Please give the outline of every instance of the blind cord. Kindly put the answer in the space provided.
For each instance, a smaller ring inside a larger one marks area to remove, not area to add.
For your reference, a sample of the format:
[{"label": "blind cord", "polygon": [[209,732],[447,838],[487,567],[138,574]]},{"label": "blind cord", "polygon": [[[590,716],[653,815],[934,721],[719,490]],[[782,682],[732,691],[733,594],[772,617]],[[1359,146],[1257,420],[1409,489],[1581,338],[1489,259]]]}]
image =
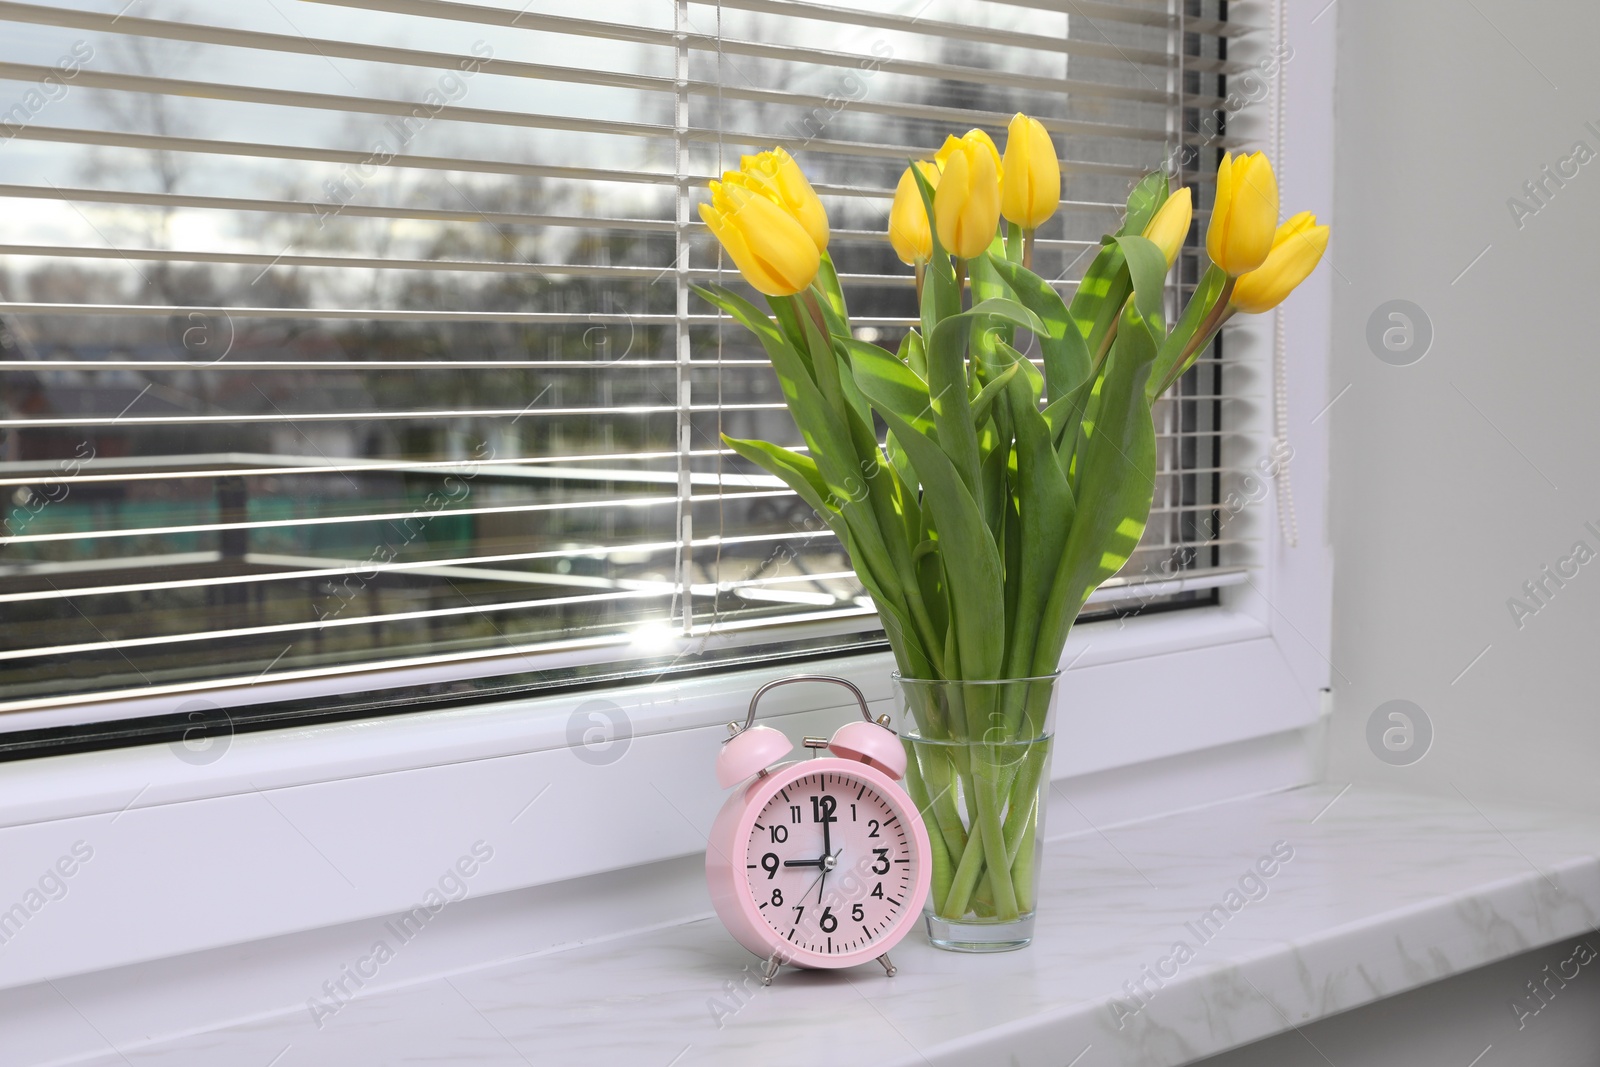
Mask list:
[{"label": "blind cord", "polygon": [[[723,329],[720,324],[716,327],[717,381],[717,421],[716,461],[718,504],[718,540],[712,572],[713,584],[711,619],[708,630],[715,633],[720,617],[720,597],[723,583],[721,569],[723,545],[726,537],[724,492],[724,458],[722,451],[724,404]],[[720,179],[725,166],[723,132],[724,114],[723,87],[725,79],[723,48],[723,3],[718,0],[716,8],[717,163],[716,172]],[[723,251],[720,242],[716,245],[718,284],[722,283]]]},{"label": "blind cord", "polygon": [[[1293,498],[1288,441],[1288,396],[1285,309],[1281,303],[1275,311],[1273,348],[1274,407],[1273,459],[1276,463],[1275,481],[1277,487],[1279,527],[1285,542],[1291,549],[1298,546],[1298,527]],[[1285,0],[1277,0],[1274,11],[1275,30],[1274,39],[1279,52],[1274,99],[1274,159],[1277,164],[1280,193],[1284,183],[1285,67],[1282,46],[1286,31]]]}]

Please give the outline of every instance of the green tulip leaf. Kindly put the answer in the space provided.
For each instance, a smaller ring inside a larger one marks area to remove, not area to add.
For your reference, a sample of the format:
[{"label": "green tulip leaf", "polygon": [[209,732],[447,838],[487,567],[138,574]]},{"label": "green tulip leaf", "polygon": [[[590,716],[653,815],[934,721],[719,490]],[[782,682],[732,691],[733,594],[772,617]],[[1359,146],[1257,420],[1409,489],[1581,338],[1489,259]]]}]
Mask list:
[{"label": "green tulip leaf", "polygon": [[1092,371],[1092,357],[1080,331],[1073,328],[1074,323],[1065,303],[1052,286],[1027,268],[1007,260],[994,260],[991,255],[992,266],[1009,287],[1018,302],[1036,315],[1044,326],[1044,333],[1038,333],[1044,364],[1045,396],[1052,403],[1078,386]]},{"label": "green tulip leaf", "polygon": [[800,358],[808,374],[815,382],[815,374],[809,353],[809,347],[801,320],[802,310],[793,298],[768,298],[768,303],[785,340]]},{"label": "green tulip leaf", "polygon": [[868,571],[881,588],[898,593],[902,590],[874,507],[866,502],[861,471],[849,425],[834,411],[794,349],[783,340],[776,326],[752,304],[722,286],[696,287],[696,292],[749,328],[762,342],[772,363],[792,418],[805,441],[830,493],[840,501],[839,508],[861,552],[851,556],[864,582]]},{"label": "green tulip leaf", "polygon": [[1114,238],[1108,238],[1084,275],[1070,305],[1070,312],[1082,335],[1090,355],[1098,357],[1105,339],[1116,322],[1132,288],[1126,260],[1121,247]]},{"label": "green tulip leaf", "polygon": [[927,369],[926,354],[922,336],[914,327],[903,338],[898,352],[899,358],[916,374],[926,381]]},{"label": "green tulip leaf", "polygon": [[1213,264],[1208,269],[1193,293],[1178,322],[1161,346],[1146,391],[1154,398],[1188,369],[1198,352],[1188,358],[1180,368],[1179,364],[1185,351],[1223,297],[1227,281],[1226,271]]},{"label": "green tulip leaf", "polygon": [[929,399],[928,384],[904,363],[877,346],[852,339],[843,343],[850,356],[855,379],[861,391],[872,406],[893,411],[924,436],[937,437]]},{"label": "green tulip leaf", "polygon": [[945,452],[889,408],[877,408],[919,475],[923,489],[922,508],[938,533],[939,553],[945,562],[944,577],[950,600],[949,613],[956,660],[945,654],[945,676],[972,679],[998,679],[1002,666],[1004,633],[1003,574],[999,552],[974,498]]},{"label": "green tulip leaf", "polygon": [[845,297],[830,253],[823,251],[820,258],[820,267],[813,284],[820,290],[824,297],[824,309],[829,314],[830,329],[834,328],[834,323],[839,324],[834,334],[849,334],[849,317]]},{"label": "green tulip leaf", "polygon": [[843,525],[838,509],[829,504],[831,494],[814,460],[809,457],[761,440],[741,440],[722,434],[722,441],[740,456],[781,479],[803,499],[829,526],[837,535],[841,533]]},{"label": "green tulip leaf", "polygon": [[987,320],[1012,323],[1041,334],[1046,331],[1038,317],[1017,302],[1005,299],[993,299],[981,303],[966,312],[948,317],[939,323],[928,341],[928,352],[930,401],[941,444],[967,488],[977,498],[979,494],[981,460],[971,409],[964,347],[972,325]]},{"label": "green tulip leaf", "polygon": [[1012,364],[991,379],[971,402],[974,428],[982,426],[988,419],[993,403],[1007,388],[1012,378],[1024,368],[1032,368],[1025,359],[1019,364]]},{"label": "green tulip leaf", "polygon": [[[1006,665],[1008,677],[1026,677],[1031,671],[1043,604],[1062,559],[1076,510],[1072,492],[1056,456],[1050,429],[1025,378],[1013,376],[1007,398],[1015,430],[1017,470],[1015,491],[1020,525],[1019,571],[1006,585],[1015,587],[1017,600]],[[1001,352],[1020,364],[1026,360],[1009,345]]]},{"label": "green tulip leaf", "polygon": [[[858,564],[856,568],[858,578],[872,599],[880,621],[895,655],[898,667],[904,677],[925,678],[940,677],[937,661],[930,656],[909,617],[900,605],[898,596],[885,589],[873,574],[862,571]],[[854,531],[847,527],[841,539],[852,562],[860,560],[863,547]]]},{"label": "green tulip leaf", "polygon": [[[993,267],[991,260],[1005,258],[1004,242],[997,232],[986,253],[967,261],[973,305],[977,306],[988,300],[1004,299],[1010,296],[1008,287]],[[998,342],[1012,343],[1014,339],[1014,328],[1009,326],[992,326],[981,322],[973,323],[970,352],[979,380],[986,382],[991,374],[1003,369],[1004,364],[997,360]]]},{"label": "green tulip leaf", "polygon": [[820,310],[820,302],[815,302],[813,295],[808,293],[801,296],[770,298],[769,302],[776,306],[788,303],[792,304],[803,328],[812,371],[819,390],[841,424],[848,426],[847,414],[848,404],[837,358],[834,353],[831,336],[817,323],[812,308]]},{"label": "green tulip leaf", "polygon": [[921,170],[907,160],[922,199],[929,224],[932,251],[925,272],[921,313],[924,337],[931,337],[934,324],[959,312],[962,299],[954,269],[947,250],[941,244],[935,223],[935,189]]},{"label": "green tulip leaf", "polygon": [[1153,498],[1156,444],[1146,383],[1157,353],[1156,340],[1132,303],[1125,308],[1100,386],[1092,424],[1086,420],[1079,432],[1074,483],[1076,512],[1061,561],[1042,614],[1040,637],[1035,650],[1034,671],[1057,670],[1060,652],[1072,622],[1090,593],[1125,564],[1143,533]]},{"label": "green tulip leaf", "polygon": [[1098,379],[1092,377],[1086,379],[1067,395],[1048,405],[1042,413],[1056,444],[1058,456],[1062,469],[1070,473],[1081,424],[1088,411]]},{"label": "green tulip leaf", "polygon": [[1123,224],[1117,233],[1118,237],[1142,234],[1170,195],[1168,177],[1162,170],[1148,174],[1136,183],[1129,196]]},{"label": "green tulip leaf", "polygon": [[1168,269],[1165,256],[1158,246],[1143,236],[1125,236],[1116,238],[1127,265],[1139,314],[1147,326],[1161,338],[1166,335],[1163,323],[1165,286]]}]

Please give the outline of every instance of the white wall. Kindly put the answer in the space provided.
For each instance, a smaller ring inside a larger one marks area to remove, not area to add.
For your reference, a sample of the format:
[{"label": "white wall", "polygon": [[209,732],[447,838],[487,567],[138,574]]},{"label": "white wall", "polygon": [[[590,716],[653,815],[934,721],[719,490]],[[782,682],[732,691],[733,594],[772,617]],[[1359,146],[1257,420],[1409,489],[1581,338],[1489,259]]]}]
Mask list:
[{"label": "white wall", "polygon": [[[1327,16],[1338,24],[1332,396],[1349,387],[1332,407],[1332,529],[1336,564],[1333,644],[1335,711],[1330,778],[1384,778],[1442,792],[1555,802],[1599,810],[1600,559],[1586,565],[1519,627],[1507,602],[1581,541],[1599,554],[1600,482],[1600,347],[1595,334],[1600,294],[1600,157],[1582,166],[1539,206],[1522,187],[1573,154],[1578,142],[1600,154],[1600,8],[1590,0],[1554,0],[1530,6],[1512,0],[1340,0]],[[1375,708],[1396,697],[1416,702],[1436,731],[1430,753],[1413,765],[1391,768],[1370,752],[1364,731]],[[1390,300],[1412,300],[1433,324],[1432,349],[1412,366],[1389,366],[1368,346],[1368,317]],[[1517,223],[1507,205],[1513,196],[1538,209]]]}]

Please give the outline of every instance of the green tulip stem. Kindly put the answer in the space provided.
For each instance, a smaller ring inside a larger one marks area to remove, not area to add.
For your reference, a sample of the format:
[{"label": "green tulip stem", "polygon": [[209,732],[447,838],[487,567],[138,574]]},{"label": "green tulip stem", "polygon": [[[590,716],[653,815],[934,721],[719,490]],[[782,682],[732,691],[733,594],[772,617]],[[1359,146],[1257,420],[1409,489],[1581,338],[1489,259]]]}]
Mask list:
[{"label": "green tulip stem", "polygon": [[917,307],[921,309],[923,298],[923,292],[927,266],[926,262],[919,259],[914,263],[915,288],[917,300]]},{"label": "green tulip stem", "polygon": [[941,909],[948,894],[953,874],[951,856],[942,830],[937,823],[919,767],[919,759],[914,742],[907,741],[905,746],[909,749],[905,782],[910,796],[926,820],[933,819],[935,824],[929,838],[933,875],[931,888],[932,905],[936,913]]},{"label": "green tulip stem", "polygon": [[1036,859],[1035,840],[1037,825],[1037,817],[1029,817],[1026,822],[1026,829],[1019,843],[1011,871],[1019,912],[1026,915],[1036,909],[1035,883],[1035,865]]},{"label": "green tulip stem", "polygon": [[938,745],[916,745],[920,774],[929,793],[929,806],[933,814],[935,826],[951,855],[963,854],[969,840],[957,806],[956,791],[956,779],[949,761]]},{"label": "green tulip stem", "polygon": [[986,866],[994,893],[995,915],[1003,920],[1014,920],[1019,914],[1016,904],[1016,891],[1011,884],[1011,862],[1006,855],[1005,828],[1002,824],[1002,811],[1006,795],[1000,788],[1000,774],[1004,769],[986,758],[978,758],[979,767],[973,768],[973,798],[976,813],[971,834],[955,870],[955,878],[944,906],[945,918],[960,918]]},{"label": "green tulip stem", "polygon": [[[1120,313],[1117,318],[1113,320],[1099,348],[1095,354],[1094,366],[1097,371],[1103,366],[1106,358],[1117,336],[1121,317]],[[1134,298],[1130,295],[1124,302],[1123,308]]]},{"label": "green tulip stem", "polygon": [[[819,303],[815,287],[806,289],[801,295],[801,303],[807,310],[823,338],[831,338],[832,334],[829,329]],[[813,360],[817,359],[826,354],[813,353]]]},{"label": "green tulip stem", "polygon": [[979,879],[978,884],[972,895],[970,909],[973,914],[980,918],[994,918],[996,914],[996,908],[994,902],[992,882],[986,869]]},{"label": "green tulip stem", "polygon": [[1159,396],[1164,393],[1188,370],[1194,357],[1208,346],[1222,326],[1237,312],[1229,303],[1237,280],[1230,275],[1223,287],[1214,306],[1186,346],[1181,358],[1177,360],[1172,370],[1155,395]]},{"label": "green tulip stem", "polygon": [[1048,758],[1050,741],[1044,740],[1028,746],[1028,750],[1014,781],[1005,823],[1005,838],[1008,856],[1013,866],[1020,857],[1021,842],[1032,830],[1037,821],[1040,782]]},{"label": "green tulip stem", "polygon": [[1036,239],[1036,228],[1025,228],[1022,232],[1023,247],[1022,264],[1026,269],[1032,269]]},{"label": "green tulip stem", "polygon": [[956,281],[956,290],[959,310],[965,310],[965,293],[968,276],[968,264],[966,260],[958,256],[954,257]]}]

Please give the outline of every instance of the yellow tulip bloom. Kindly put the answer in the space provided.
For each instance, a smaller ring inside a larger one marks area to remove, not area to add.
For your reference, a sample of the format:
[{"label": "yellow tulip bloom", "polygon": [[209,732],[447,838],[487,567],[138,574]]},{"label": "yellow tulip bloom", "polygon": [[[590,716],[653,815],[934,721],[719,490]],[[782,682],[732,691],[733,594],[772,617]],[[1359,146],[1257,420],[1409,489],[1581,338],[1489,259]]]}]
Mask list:
[{"label": "yellow tulip bloom", "polygon": [[[909,166],[898,183],[889,218],[889,239],[900,261],[910,265],[927,262],[932,257],[932,235],[928,215],[912,170]],[[923,161],[916,164],[917,168],[936,190],[939,183],[939,171],[934,163]]]},{"label": "yellow tulip bloom", "polygon": [[1192,219],[1192,194],[1190,188],[1184,187],[1169,196],[1144,230],[1143,236],[1155,243],[1163,252],[1169,270],[1175,262],[1189,232]]},{"label": "yellow tulip bloom", "polygon": [[936,154],[934,164],[942,171],[952,154],[966,150],[967,146],[976,145],[985,148],[993,159],[998,174],[1002,166],[1001,154],[988,134],[981,129],[973,128],[960,138],[948,135],[946,140]]},{"label": "yellow tulip bloom", "polygon": [[740,184],[712,181],[712,203],[699,205],[699,213],[748,283],[758,291],[769,296],[789,296],[808,288],[820,268],[821,252],[802,223],[770,199]]},{"label": "yellow tulip bloom", "polygon": [[1212,261],[1234,278],[1262,266],[1272,248],[1279,210],[1278,187],[1270,164],[1264,153],[1237,156],[1225,155],[1218,171],[1216,195],[1207,235],[1207,250]]},{"label": "yellow tulip bloom", "polygon": [[1312,273],[1326,249],[1329,237],[1329,226],[1317,224],[1312,212],[1301,212],[1277,228],[1271,250],[1262,266],[1239,277],[1230,301],[1233,307],[1246,313],[1261,313],[1273,309]]},{"label": "yellow tulip bloom", "polygon": [[936,163],[943,167],[935,199],[935,223],[941,246],[962,259],[975,258],[987,250],[995,234],[1000,214],[1000,156],[991,139],[980,130],[972,130],[961,138],[950,137],[936,156]]},{"label": "yellow tulip bloom", "polygon": [[724,184],[742,186],[765,197],[794,217],[806,231],[821,252],[827,250],[830,234],[826,211],[800,167],[783,148],[775,148],[757,155],[741,157],[740,171],[724,173]]},{"label": "yellow tulip bloom", "polygon": [[1002,163],[1001,212],[1005,218],[1025,230],[1035,229],[1056,212],[1061,196],[1061,176],[1059,162],[1049,134],[1038,120],[1018,112],[1009,124],[1007,143]]}]

